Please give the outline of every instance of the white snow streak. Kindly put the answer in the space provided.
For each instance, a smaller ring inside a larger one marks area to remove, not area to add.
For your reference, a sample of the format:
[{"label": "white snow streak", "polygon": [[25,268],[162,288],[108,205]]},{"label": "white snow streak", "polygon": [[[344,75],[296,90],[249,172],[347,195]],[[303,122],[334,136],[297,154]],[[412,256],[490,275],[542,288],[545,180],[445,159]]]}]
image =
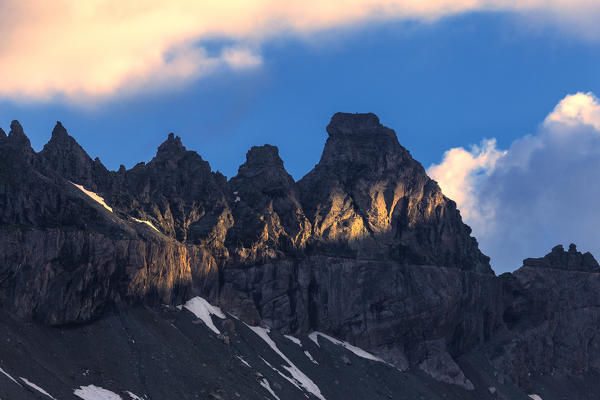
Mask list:
[{"label": "white snow streak", "polygon": [[240,356],[236,356],[240,361],[241,362],[249,368],[251,368],[251,365],[245,360]]},{"label": "white snow streak", "polygon": [[74,394],[84,400],[122,400],[121,396],[113,392],[103,388],[92,385],[86,386],[80,386],[80,389],[74,390]]},{"label": "white snow streak", "polygon": [[301,347],[302,345],[300,339],[297,338],[293,336],[289,335],[285,335],[283,336],[297,345]]},{"label": "white snow streak", "polygon": [[[300,386],[298,381],[295,380],[295,379],[288,376],[283,373],[278,369],[273,366],[267,361],[263,358],[261,356],[261,360],[269,367],[276,372],[283,378],[289,382],[298,389],[298,390],[303,391],[302,387]],[[307,396],[306,393],[305,396]]]},{"label": "white snow streak", "polygon": [[20,386],[22,386],[19,382],[1,368],[0,369],[0,373],[4,374],[6,376],[15,383]]},{"label": "white snow streak", "polygon": [[102,197],[95,193],[87,190],[81,185],[76,184],[72,182],[71,183],[78,188],[92,199],[100,204],[104,207],[111,212],[113,212],[113,209],[107,205]]},{"label": "white snow streak", "polygon": [[261,386],[263,386],[276,400],[280,400],[280,399],[274,392],[270,386],[269,382],[264,378],[260,381]]},{"label": "white snow streak", "polygon": [[214,324],[210,315],[214,315],[221,319],[225,319],[226,317],[222,312],[219,307],[213,306],[202,297],[194,297],[185,303],[184,307],[191,312],[198,318],[210,329],[217,334],[221,334],[219,330]]},{"label": "white snow streak", "polygon": [[542,400],[542,399],[539,395],[535,394],[530,394],[529,397],[533,400]]},{"label": "white snow streak", "polygon": [[311,362],[313,362],[313,363],[318,365],[318,363],[312,356],[307,349],[305,352],[304,350],[304,354],[308,357]]},{"label": "white snow streak", "polygon": [[151,222],[144,220],[142,220],[132,217],[133,220],[139,223],[143,223],[147,225],[158,232],[160,232]]},{"label": "white snow streak", "polygon": [[54,400],[56,400],[56,399],[43,389],[35,384],[31,382],[25,378],[24,377],[20,377],[21,380],[25,383],[32,388],[45,395]]},{"label": "white snow streak", "polygon": [[343,347],[350,351],[359,357],[375,361],[382,362],[387,364],[385,361],[378,357],[374,356],[374,355],[348,343],[334,338],[330,336],[320,332],[312,332],[308,337],[318,346],[320,346],[318,342],[318,337],[321,336],[326,339],[335,344]]},{"label": "white snow streak", "polygon": [[258,326],[252,326],[246,325],[268,344],[274,352],[278,354],[289,366],[282,365],[282,367],[288,371],[295,381],[307,391],[311,393],[321,400],[325,400],[318,386],[307,376],[299,369],[279,350],[277,346],[268,334],[270,329],[263,328]]},{"label": "white snow streak", "polygon": [[129,391],[126,391],[126,392],[130,397],[133,400],[145,400],[135,394]]}]

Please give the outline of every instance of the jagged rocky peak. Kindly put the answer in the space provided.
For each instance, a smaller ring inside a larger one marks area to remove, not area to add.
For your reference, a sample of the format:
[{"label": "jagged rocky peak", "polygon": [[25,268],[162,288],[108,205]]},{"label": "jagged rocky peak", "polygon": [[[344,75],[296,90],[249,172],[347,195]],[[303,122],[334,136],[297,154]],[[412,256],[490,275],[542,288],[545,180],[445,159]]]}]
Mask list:
[{"label": "jagged rocky peak", "polygon": [[242,244],[246,249],[239,252],[239,262],[251,262],[260,258],[272,258],[282,254],[277,249],[281,247],[288,249],[302,247],[308,238],[310,226],[303,212],[302,207],[296,196],[294,180],[284,167],[283,162],[279,156],[277,147],[268,144],[261,146],[254,146],[246,153],[246,162],[239,167],[238,174],[229,181],[229,185],[234,214],[235,224],[228,234],[228,242],[233,247],[238,247],[237,243]]},{"label": "jagged rocky peak", "polygon": [[157,167],[160,170],[170,170],[178,174],[199,173],[205,178],[209,175],[213,175],[211,168],[208,162],[204,160],[197,152],[191,150],[187,150],[183,144],[181,138],[170,132],[167,138],[158,148],[155,157],[148,163],[143,166],[137,164],[134,169],[140,167],[145,168],[149,167],[153,169]]},{"label": "jagged rocky peak", "polygon": [[231,179],[231,183],[235,186],[245,180],[253,180],[253,184],[261,186],[268,185],[274,189],[281,186],[288,187],[294,184],[294,180],[285,169],[283,162],[279,155],[278,147],[266,144],[262,146],[254,146],[246,153],[246,162],[239,167],[237,176]]},{"label": "jagged rocky peak", "polygon": [[23,128],[18,120],[13,120],[10,126],[10,130],[8,136],[9,142],[21,145],[25,147],[30,147],[30,142],[28,138],[24,132]]},{"label": "jagged rocky peak", "polygon": [[[213,173],[209,163],[202,158],[196,151],[188,150],[183,144],[181,138],[173,133],[169,133],[168,137],[158,148],[155,157],[148,163],[144,165],[139,164],[134,167],[134,170],[141,168],[148,171],[148,168],[155,173],[161,174],[165,172],[177,175],[182,179],[186,179],[193,181],[199,179],[203,180],[210,176],[213,180],[215,174]],[[195,176],[192,174],[200,174],[200,176]]]},{"label": "jagged rocky peak", "polygon": [[27,136],[25,134],[22,126],[18,120],[13,120],[10,125],[10,129],[9,136],[18,137],[23,137]]},{"label": "jagged rocky peak", "polygon": [[5,138],[7,137],[5,132],[0,126],[0,140]]},{"label": "jagged rocky peak", "polygon": [[262,146],[254,146],[247,152],[246,157],[246,163],[242,167],[252,168],[277,167],[283,167],[283,162],[279,155],[278,147],[266,144]]},{"label": "jagged rocky peak", "polygon": [[588,252],[584,253],[578,251],[575,244],[570,244],[568,251],[565,251],[563,245],[558,245],[553,248],[550,253],[540,258],[528,258],[523,261],[523,266],[528,267],[549,268],[573,271],[594,272],[600,272],[600,266],[591,253]]},{"label": "jagged rocky peak", "polygon": [[361,114],[335,113],[327,127],[328,137],[319,165],[333,165],[341,163],[366,164],[379,164],[383,161],[387,167],[396,162],[400,161],[410,154],[399,143],[393,130],[382,125],[376,115],[371,113]]},{"label": "jagged rocky peak", "polygon": [[372,113],[347,113],[339,112],[333,115],[327,129],[330,136],[353,136],[365,134],[370,134],[375,135],[379,134],[388,135],[393,132],[392,130],[383,126],[380,122],[378,116]]},{"label": "jagged rocky peak", "polygon": [[67,131],[64,126],[63,126],[61,121],[57,121],[55,126],[52,132],[52,136],[51,139],[57,140],[70,138]]},{"label": "jagged rocky peak", "polygon": [[50,139],[39,154],[42,161],[46,167],[50,168],[65,178],[73,182],[83,185],[89,189],[98,191],[107,185],[108,177],[109,172],[100,161],[97,157],[94,161],[88,154],[68,132],[61,122],[57,121]]},{"label": "jagged rocky peak", "polygon": [[168,138],[158,148],[156,156],[158,158],[162,158],[162,159],[177,155],[186,152],[187,150],[183,145],[180,137],[173,134],[175,133],[169,133]]},{"label": "jagged rocky peak", "polygon": [[26,164],[30,164],[34,161],[35,154],[31,146],[29,138],[25,134],[22,125],[16,120],[12,120],[8,136],[3,137],[0,135],[2,139],[2,152],[1,156],[6,165],[6,168],[11,169],[18,165]]},{"label": "jagged rocky peak", "polygon": [[59,146],[63,148],[67,147],[71,150],[81,151],[85,152],[81,146],[77,143],[75,139],[69,135],[66,129],[60,121],[57,121],[55,126],[52,131],[51,138],[48,142],[44,147],[48,151],[52,150],[56,150],[55,148]]},{"label": "jagged rocky peak", "polygon": [[396,134],[393,130],[382,125],[375,114],[336,113],[327,128],[328,138],[321,158],[316,167],[298,182],[305,212],[313,228],[313,235],[325,249],[331,248],[331,242],[342,243],[343,251],[352,253],[361,258],[390,259],[409,264],[446,266],[492,274],[488,258],[479,251],[476,240],[470,236],[471,229],[463,223],[454,202],[444,197],[438,185],[428,177],[424,169],[398,141]]}]

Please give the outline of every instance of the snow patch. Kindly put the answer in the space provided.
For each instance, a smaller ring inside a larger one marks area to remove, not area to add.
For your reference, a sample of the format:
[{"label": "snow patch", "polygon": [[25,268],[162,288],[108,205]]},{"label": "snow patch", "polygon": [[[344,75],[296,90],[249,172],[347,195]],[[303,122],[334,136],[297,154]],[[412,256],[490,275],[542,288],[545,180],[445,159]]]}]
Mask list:
[{"label": "snow patch", "polygon": [[103,388],[93,385],[89,385],[87,386],[80,386],[80,389],[74,389],[74,395],[84,400],[122,400],[121,396],[113,392]]},{"label": "snow patch", "polygon": [[[288,376],[283,373],[278,369],[273,366],[267,361],[263,358],[261,356],[261,360],[269,367],[276,372],[283,378],[289,382],[300,391],[303,391],[302,387],[300,386],[298,381],[295,380],[295,379]],[[305,396],[307,396],[306,393]]]},{"label": "snow patch", "polygon": [[132,217],[133,220],[139,223],[143,223],[147,225],[158,232],[160,232],[151,222],[144,220],[142,220]]},{"label": "snow patch", "polygon": [[1,368],[0,369],[0,373],[4,374],[6,376],[15,383],[20,386],[22,386],[19,382]]},{"label": "snow patch", "polygon": [[529,397],[533,400],[542,400],[542,399],[539,395],[535,394],[530,394]]},{"label": "snow patch", "polygon": [[236,203],[241,201],[241,198],[238,196],[237,195],[234,201]]},{"label": "snow patch", "polygon": [[95,193],[87,190],[81,185],[76,184],[72,182],[71,183],[92,199],[97,202],[111,212],[113,212],[113,209],[107,205],[102,197]]},{"label": "snow patch", "polygon": [[[245,325],[253,331],[270,346],[272,350],[280,356],[289,366],[282,365],[282,366],[304,390],[314,395],[321,400],[325,400],[318,386],[314,382],[292,363],[280,350],[268,334],[271,330],[257,326]],[[290,379],[286,377],[286,379]]]},{"label": "snow patch", "polygon": [[222,311],[217,307],[213,306],[202,297],[193,297],[182,306],[194,314],[198,318],[210,329],[217,334],[221,334],[219,330],[214,324],[210,315],[214,315],[222,320],[226,318]]},{"label": "snow patch", "polygon": [[318,363],[312,356],[307,349],[305,352],[304,350],[304,354],[308,357],[311,362],[313,362],[313,363],[318,365]]},{"label": "snow patch", "polygon": [[127,393],[132,400],[145,400],[135,394],[129,391],[125,391],[125,393]]},{"label": "snow patch", "polygon": [[43,389],[35,384],[31,382],[25,378],[24,377],[20,377],[21,380],[29,386],[37,391],[54,400],[56,400],[56,399]]},{"label": "snow patch", "polygon": [[260,381],[261,386],[263,386],[276,400],[280,400],[280,398],[275,394],[270,385],[268,381],[264,378]]},{"label": "snow patch", "polygon": [[301,347],[302,345],[300,339],[297,338],[293,336],[289,335],[285,335],[283,336],[297,345]]},{"label": "snow patch", "polygon": [[236,356],[240,361],[241,362],[249,368],[251,368],[251,365],[245,360],[240,356]]},{"label": "snow patch", "polygon": [[388,363],[383,360],[364,350],[352,345],[347,342],[341,341],[323,333],[315,331],[309,334],[309,338],[319,347],[318,337],[320,336],[326,339],[335,344],[343,347],[350,351],[359,357],[388,364]]}]

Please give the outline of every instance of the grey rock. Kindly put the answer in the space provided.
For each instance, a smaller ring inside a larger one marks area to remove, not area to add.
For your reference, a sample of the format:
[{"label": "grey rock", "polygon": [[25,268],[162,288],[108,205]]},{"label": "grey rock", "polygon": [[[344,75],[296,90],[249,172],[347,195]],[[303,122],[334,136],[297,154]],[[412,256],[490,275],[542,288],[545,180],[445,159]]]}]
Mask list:
[{"label": "grey rock", "polygon": [[531,390],[536,377],[547,375],[559,375],[578,376],[593,370],[600,368],[600,303],[598,295],[600,291],[600,273],[597,263],[589,253],[583,254],[577,251],[575,245],[571,245],[569,251],[565,252],[562,246],[555,246],[547,256],[536,259],[526,259],[523,266],[511,275],[507,274],[500,277],[504,284],[505,314],[504,318],[508,329],[496,337],[490,347],[490,356],[499,370],[523,387]]},{"label": "grey rock", "polygon": [[419,368],[437,380],[443,382],[460,386],[470,391],[474,390],[474,386],[470,380],[466,378],[463,372],[450,355],[447,350],[445,342],[440,340],[422,342],[421,346],[425,349],[425,359],[419,364]]}]

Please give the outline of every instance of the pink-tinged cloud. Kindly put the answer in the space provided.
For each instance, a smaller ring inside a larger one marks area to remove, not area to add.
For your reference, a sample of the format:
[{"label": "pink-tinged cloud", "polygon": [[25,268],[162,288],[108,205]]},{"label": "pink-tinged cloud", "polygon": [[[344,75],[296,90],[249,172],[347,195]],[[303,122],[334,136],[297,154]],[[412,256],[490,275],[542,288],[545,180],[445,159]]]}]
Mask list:
[{"label": "pink-tinged cloud", "polygon": [[[16,99],[51,99],[59,95],[75,100],[103,97],[151,88],[173,86],[228,68],[239,70],[259,67],[263,61],[257,50],[266,39],[282,35],[305,35],[318,30],[350,25],[367,20],[413,19],[431,21],[444,16],[479,10],[503,10],[546,15],[594,33],[600,6],[589,0],[291,0],[222,0],[218,1],[196,0],[130,0],[126,1],[110,0],[4,0],[0,5],[0,96]],[[216,38],[225,39],[233,44],[218,54],[209,55],[202,47],[201,41]]]},{"label": "pink-tinged cloud", "polygon": [[535,134],[526,135],[514,141],[508,150],[497,149],[495,141],[484,141],[482,146],[473,147],[469,150],[454,148],[445,153],[440,164],[430,166],[428,171],[438,182],[444,193],[455,200],[467,224],[471,226],[484,252],[492,257],[492,265],[501,272],[519,267],[523,258],[544,255],[555,244],[575,242],[582,248],[600,257],[600,211],[598,204],[600,189],[600,100],[592,93],[576,93],[563,98],[540,125]]}]

